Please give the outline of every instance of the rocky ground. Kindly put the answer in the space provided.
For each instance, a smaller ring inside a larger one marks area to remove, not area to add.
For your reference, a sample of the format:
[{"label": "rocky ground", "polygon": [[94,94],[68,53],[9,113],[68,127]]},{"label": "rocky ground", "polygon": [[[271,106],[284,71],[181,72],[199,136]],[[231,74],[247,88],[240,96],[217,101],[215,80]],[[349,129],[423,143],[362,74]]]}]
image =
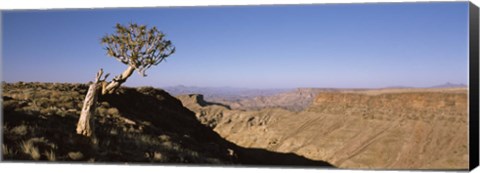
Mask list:
[{"label": "rocky ground", "polygon": [[178,97],[186,107],[195,112],[198,119],[213,129],[226,139],[244,147],[254,147],[276,152],[291,152],[313,160],[325,160],[338,167],[344,168],[403,169],[468,169],[468,140],[467,93],[466,88],[443,88],[439,89],[398,89],[323,91],[314,96],[311,103],[305,110],[298,112],[291,111],[280,108],[266,108],[258,110],[241,110],[233,109],[226,105],[205,102],[201,95],[186,95]]},{"label": "rocky ground", "polygon": [[250,148],[242,147],[224,139],[210,128],[200,123],[193,112],[182,106],[181,102],[163,90],[149,87],[135,88],[121,88],[118,93],[100,97],[94,120],[95,124],[95,138],[88,138],[74,133],[88,85],[83,84],[53,83],[20,83],[2,83],[2,102],[3,109],[2,120],[2,160],[7,161],[43,161],[94,163],[131,163],[195,164],[220,165],[299,166],[332,167],[329,163],[318,160],[313,160],[291,153],[278,153],[259,148]]},{"label": "rocky ground", "polygon": [[[45,161],[93,163],[148,163],[181,164],[289,166],[333,166],[342,168],[405,169],[468,169],[468,141],[467,92],[465,88],[354,90],[314,90],[316,92],[297,90],[306,93],[300,108],[268,107],[249,109],[241,109],[227,103],[216,103],[205,101],[202,95],[191,94],[175,97],[162,90],[149,87],[137,88],[121,88],[118,93],[100,97],[95,119],[95,138],[91,139],[80,136],[74,132],[88,85],[81,84],[40,83],[2,83],[2,104],[3,108],[2,121],[2,159],[6,161]],[[293,102],[299,98],[290,98]]]}]

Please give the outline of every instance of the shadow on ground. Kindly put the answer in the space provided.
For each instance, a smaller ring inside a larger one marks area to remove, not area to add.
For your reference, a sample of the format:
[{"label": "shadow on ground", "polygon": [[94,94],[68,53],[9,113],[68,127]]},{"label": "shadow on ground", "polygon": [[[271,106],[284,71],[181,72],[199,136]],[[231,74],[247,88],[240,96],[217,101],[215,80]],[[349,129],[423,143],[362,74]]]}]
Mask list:
[{"label": "shadow on ground", "polygon": [[197,120],[194,113],[183,107],[181,102],[164,91],[148,87],[140,88],[121,88],[118,94],[99,97],[99,104],[95,121],[95,142],[75,133],[75,129],[81,107],[81,103],[87,90],[87,85],[64,84],[29,83],[20,85],[14,84],[7,84],[3,86],[3,129],[2,160],[7,161],[73,161],[97,163],[158,163],[181,164],[206,164],[214,166],[243,165],[270,166],[299,166],[334,167],[327,162],[311,160],[292,153],[280,153],[268,151],[264,149],[246,148],[241,147],[222,138],[210,128],[203,125]]},{"label": "shadow on ground", "polygon": [[[292,153],[281,153],[269,151],[265,149],[253,148],[245,148],[237,145],[224,139],[211,129],[201,124],[196,118],[194,113],[182,106],[181,102],[174,98],[164,91],[151,88],[140,88],[140,92],[124,91],[125,93],[117,95],[109,95],[102,99],[109,100],[111,106],[119,108],[120,113],[131,119],[136,119],[142,121],[152,121],[152,117],[148,117],[149,113],[130,112],[130,110],[146,110],[143,106],[145,104],[137,104],[138,107],[132,108],[131,102],[143,103],[147,103],[147,105],[158,105],[167,106],[171,108],[178,107],[177,109],[184,119],[180,121],[171,121],[153,120],[153,122],[158,122],[158,125],[163,127],[170,126],[170,128],[174,129],[179,126],[184,126],[187,124],[195,131],[183,132],[179,131],[179,133],[194,133],[191,135],[200,136],[205,140],[212,141],[216,141],[221,144],[234,151],[235,162],[238,163],[248,165],[258,165],[293,166],[310,166],[333,167],[329,162],[312,160]],[[175,114],[169,114],[159,113],[160,116],[155,116],[155,118],[160,118],[163,116],[170,116]],[[168,119],[179,118],[181,117],[163,117],[164,120]],[[158,99],[163,96],[169,99]],[[206,102],[203,104],[216,104],[212,103]],[[189,123],[182,124],[183,121]],[[160,111],[163,107],[159,107]]]}]

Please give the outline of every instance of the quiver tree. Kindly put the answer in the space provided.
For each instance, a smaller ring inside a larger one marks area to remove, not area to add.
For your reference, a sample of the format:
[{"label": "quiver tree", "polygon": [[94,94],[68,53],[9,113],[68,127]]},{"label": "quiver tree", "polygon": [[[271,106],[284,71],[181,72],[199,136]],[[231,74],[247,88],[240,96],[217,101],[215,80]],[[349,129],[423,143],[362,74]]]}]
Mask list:
[{"label": "quiver tree", "polygon": [[112,57],[126,65],[127,65],[127,69],[122,73],[116,76],[108,83],[106,80],[110,74],[106,74],[102,80],[103,72],[101,68],[94,81],[90,86],[84,101],[79,121],[78,122],[76,130],[78,134],[89,136],[93,136],[93,125],[91,119],[95,112],[96,100],[100,92],[102,95],[114,93],[136,70],[141,76],[146,77],[145,71],[152,66],[158,65],[176,51],[170,40],[165,40],[165,34],[160,31],[155,27],[148,29],[146,25],[129,24],[128,27],[118,24],[115,26],[116,32],[105,36],[101,40],[101,42],[105,47],[108,56]]}]

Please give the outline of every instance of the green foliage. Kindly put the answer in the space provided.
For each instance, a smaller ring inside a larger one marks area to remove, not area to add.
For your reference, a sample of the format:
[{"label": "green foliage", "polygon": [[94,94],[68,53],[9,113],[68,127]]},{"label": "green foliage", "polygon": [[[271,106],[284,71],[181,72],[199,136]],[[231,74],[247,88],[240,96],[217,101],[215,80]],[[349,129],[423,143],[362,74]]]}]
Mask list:
[{"label": "green foliage", "polygon": [[143,76],[145,76],[145,70],[149,68],[153,65],[157,65],[167,58],[169,56],[175,52],[175,48],[172,44],[170,40],[165,39],[165,34],[157,29],[156,27],[149,28],[145,25],[129,24],[127,27],[120,24],[115,25],[116,31],[114,34],[106,35],[101,39],[101,43],[106,46],[107,54],[125,64],[133,67]]}]

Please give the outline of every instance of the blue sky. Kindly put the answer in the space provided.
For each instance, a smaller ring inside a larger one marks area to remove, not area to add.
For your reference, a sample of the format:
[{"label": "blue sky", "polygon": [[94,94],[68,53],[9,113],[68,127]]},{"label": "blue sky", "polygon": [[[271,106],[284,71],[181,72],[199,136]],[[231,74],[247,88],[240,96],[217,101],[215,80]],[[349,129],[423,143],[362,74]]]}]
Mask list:
[{"label": "blue sky", "polygon": [[223,86],[257,88],[327,87],[350,88],[372,88],[394,86],[403,86],[426,87],[450,82],[468,84],[468,2],[449,3],[400,3],[348,4],[257,6],[195,7],[69,10],[2,11],[2,79],[8,82],[25,81],[58,82],[75,82],[84,83],[92,80],[100,67],[114,76],[122,72],[126,66],[112,58],[108,57],[100,42],[101,37],[114,31],[113,26],[117,23],[125,24],[132,22],[156,26],[165,33],[177,48],[177,52],[166,61],[147,70],[147,77],[142,77],[136,73],[124,83],[128,86],[144,86],[148,85],[158,87],[179,85],[217,87]]}]

